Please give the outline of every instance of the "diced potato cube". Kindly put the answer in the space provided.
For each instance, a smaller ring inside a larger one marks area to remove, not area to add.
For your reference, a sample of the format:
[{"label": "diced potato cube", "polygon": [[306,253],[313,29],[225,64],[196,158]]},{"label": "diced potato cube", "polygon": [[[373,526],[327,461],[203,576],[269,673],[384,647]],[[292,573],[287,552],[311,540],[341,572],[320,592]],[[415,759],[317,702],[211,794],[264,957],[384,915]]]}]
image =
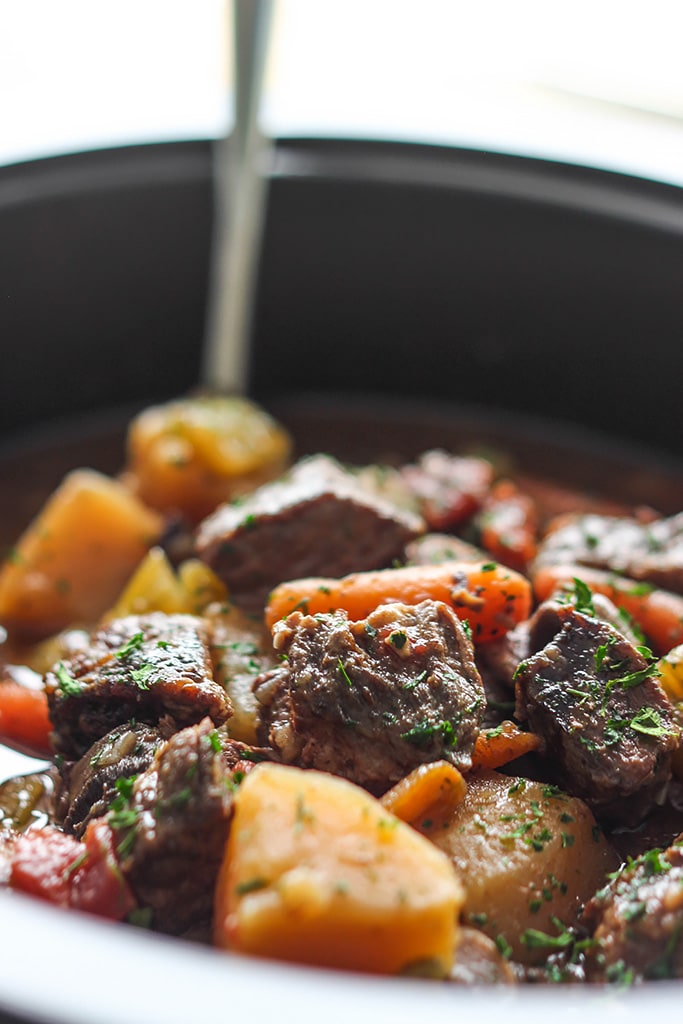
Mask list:
[{"label": "diced potato cube", "polygon": [[135,568],[162,532],[163,520],[118,482],[91,470],[77,470],[68,475],[21,538],[0,572],[0,622],[22,635],[35,638],[47,636],[74,624],[93,624],[110,606]]},{"label": "diced potato cube", "polygon": [[543,960],[549,950],[529,940],[529,930],[557,936],[553,917],[568,925],[574,923],[581,905],[605,882],[605,873],[617,867],[619,861],[584,803],[546,784],[506,776],[490,770],[468,775],[468,789],[463,803],[456,809],[451,824],[444,828],[437,826],[424,832],[450,857],[465,885],[464,922],[476,925],[510,951],[514,959],[528,964]]},{"label": "diced potato cube", "polygon": [[659,672],[659,682],[665,692],[672,702],[683,702],[683,645],[678,645],[667,654],[659,660],[656,667]]},{"label": "diced potato cube", "polygon": [[133,421],[129,430],[127,480],[132,489],[149,505],[165,512],[179,512],[192,522],[197,522],[223,502],[245,493],[282,472],[289,458],[291,446],[287,433],[261,409],[242,397],[199,397],[171,402],[165,405],[148,408]]},{"label": "diced potato cube", "polygon": [[176,574],[163,549],[156,547],[150,550],[133,575],[107,617],[118,618],[134,614],[138,615],[156,611],[168,614],[200,614],[213,601],[225,599],[226,591],[224,586],[210,569],[197,559],[190,559],[180,565]]},{"label": "diced potato cube", "polygon": [[262,763],[247,776],[237,793],[234,821],[217,889],[214,939],[219,946],[241,952],[310,964],[390,974],[415,970],[417,965],[446,977],[452,964],[457,937],[457,919],[464,895],[450,861],[427,840],[385,810],[379,802],[351,783],[324,773]]}]

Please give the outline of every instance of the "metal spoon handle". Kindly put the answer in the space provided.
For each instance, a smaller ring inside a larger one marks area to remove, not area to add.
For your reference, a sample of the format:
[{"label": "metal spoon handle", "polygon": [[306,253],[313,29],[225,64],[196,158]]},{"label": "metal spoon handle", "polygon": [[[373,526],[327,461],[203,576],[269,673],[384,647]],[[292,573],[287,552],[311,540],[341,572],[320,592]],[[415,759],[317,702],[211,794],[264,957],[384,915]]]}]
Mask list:
[{"label": "metal spoon handle", "polygon": [[209,389],[225,392],[243,392],[246,386],[253,305],[267,193],[267,173],[271,150],[270,140],[260,131],[258,118],[272,13],[272,0],[232,0],[235,56],[235,122],[231,136],[214,144],[214,229],[206,335],[203,355],[202,382]]}]

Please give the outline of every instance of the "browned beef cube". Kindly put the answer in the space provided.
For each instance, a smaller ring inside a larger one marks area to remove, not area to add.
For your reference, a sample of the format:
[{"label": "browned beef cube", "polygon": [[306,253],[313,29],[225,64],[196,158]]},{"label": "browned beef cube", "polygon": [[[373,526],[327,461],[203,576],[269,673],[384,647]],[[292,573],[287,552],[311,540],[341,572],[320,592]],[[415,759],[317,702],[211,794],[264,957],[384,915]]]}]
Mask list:
[{"label": "browned beef cube", "polygon": [[646,979],[657,980],[683,977],[683,848],[675,845],[665,851],[651,850],[627,866],[588,903],[584,915],[584,923],[593,934],[594,943],[588,955],[587,970],[589,980],[614,982],[622,985]]},{"label": "browned beef cube", "polygon": [[548,602],[538,609],[530,623],[530,649],[537,652],[521,663],[516,675],[517,716],[530,722],[531,728],[545,739],[547,752],[555,759],[569,792],[586,800],[599,817],[624,824],[637,824],[662,795],[670,777],[672,753],[678,739],[671,705],[657,681],[654,667],[646,656],[609,624],[571,605]]},{"label": "browned beef cube", "polygon": [[350,623],[344,613],[311,616],[295,612],[274,627],[274,648],[288,660],[256,681],[255,693],[261,705],[261,741],[269,743],[285,762],[326,770],[380,793],[420,764],[444,758],[464,771],[469,767],[485,704],[483,688],[474,661],[472,646],[460,621],[445,604],[426,600],[414,607],[392,602],[379,607],[366,620]]},{"label": "browned beef cube", "polygon": [[489,643],[479,645],[475,652],[477,666],[480,672],[486,695],[487,709],[483,725],[486,729],[495,727],[503,721],[511,718],[514,708],[515,674],[520,664],[529,654],[529,622],[521,622],[504,636]]},{"label": "browned beef cube", "polygon": [[229,773],[221,743],[211,721],[207,720],[176,733],[160,747],[151,766],[130,784],[129,790],[122,789],[107,820],[117,836],[117,853],[122,870],[140,905],[152,912],[151,926],[156,930],[172,934],[205,935],[211,920],[214,890],[227,839],[233,799]]},{"label": "browned beef cube", "polygon": [[457,956],[449,977],[451,982],[463,985],[495,985],[502,984],[511,985],[516,984],[516,978],[512,967],[499,950],[494,941],[481,931],[468,927],[461,927],[459,936]]},{"label": "browned beef cube", "polygon": [[133,724],[125,723],[95,742],[78,762],[73,763],[67,762],[62,766],[60,791],[57,800],[57,818],[64,830],[82,838],[89,821],[106,814],[112,801],[115,797],[117,780],[139,774],[149,766],[163,738],[158,728],[141,723]]},{"label": "browned beef cube", "polygon": [[337,577],[353,572],[383,567],[402,555],[406,544],[423,531],[423,522],[419,517],[379,498],[358,483],[354,475],[323,455],[299,462],[285,478],[259,488],[242,503],[222,506],[199,526],[196,541],[197,551],[227,585],[233,600],[245,607],[262,608],[271,589],[284,580],[314,575]]},{"label": "browned beef cube", "polygon": [[610,570],[635,580],[648,582],[657,587],[683,594],[683,512],[675,516],[646,523],[629,518],[590,514],[567,517],[563,523],[546,537],[540,547],[536,561],[536,566],[568,563],[572,563]]},{"label": "browned beef cube", "polygon": [[131,616],[116,620],[94,633],[90,645],[70,659],[57,665],[46,677],[46,688],[54,730],[52,737],[55,750],[71,759],[80,758],[93,742],[130,719],[155,724],[165,717],[177,728],[196,722],[208,714],[217,725],[226,720],[231,712],[230,703],[222,687],[213,680],[207,632],[203,621],[193,616],[154,613],[144,616]]}]

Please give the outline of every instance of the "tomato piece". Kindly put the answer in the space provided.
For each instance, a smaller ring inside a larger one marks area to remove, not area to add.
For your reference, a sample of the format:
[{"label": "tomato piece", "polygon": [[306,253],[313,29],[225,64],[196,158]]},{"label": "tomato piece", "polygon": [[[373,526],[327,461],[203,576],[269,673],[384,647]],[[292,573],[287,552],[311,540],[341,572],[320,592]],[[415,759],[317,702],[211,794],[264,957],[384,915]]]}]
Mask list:
[{"label": "tomato piece", "polygon": [[0,742],[20,747],[28,753],[41,757],[51,757],[49,737],[51,730],[46,694],[41,690],[32,690],[9,679],[0,682]]},{"label": "tomato piece", "polygon": [[55,828],[46,828],[21,834],[16,840],[12,852],[9,882],[11,887],[33,896],[63,906],[68,906],[71,884],[71,876],[84,852],[82,845],[76,839],[61,832]]},{"label": "tomato piece", "polygon": [[102,818],[89,823],[82,843],[52,827],[26,833],[17,838],[12,849],[9,883],[12,888],[55,904],[114,920],[124,920],[137,904],[119,868],[115,853],[111,829]]},{"label": "tomato piece", "polygon": [[104,819],[97,819],[88,824],[83,841],[86,851],[86,858],[80,868],[74,873],[69,904],[74,908],[113,920],[124,920],[137,905],[119,867],[115,852],[112,830]]},{"label": "tomato piece", "polygon": [[511,480],[501,480],[493,487],[485,502],[479,517],[481,532],[481,545],[497,560],[520,572],[525,572],[528,565],[536,555],[538,518],[534,501],[527,495],[521,492]]}]

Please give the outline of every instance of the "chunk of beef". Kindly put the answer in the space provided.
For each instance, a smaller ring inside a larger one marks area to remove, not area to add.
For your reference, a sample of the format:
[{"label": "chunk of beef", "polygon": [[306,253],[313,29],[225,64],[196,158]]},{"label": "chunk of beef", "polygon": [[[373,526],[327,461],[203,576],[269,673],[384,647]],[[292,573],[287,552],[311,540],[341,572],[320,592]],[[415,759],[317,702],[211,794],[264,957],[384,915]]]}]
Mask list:
[{"label": "chunk of beef", "polygon": [[116,728],[93,744],[82,758],[74,763],[65,762],[62,771],[60,790],[57,801],[57,819],[65,830],[81,838],[89,821],[107,813],[110,805],[116,794],[116,783],[118,779],[138,775],[149,766],[162,739],[160,730],[142,723],[134,724],[127,723]]},{"label": "chunk of beef", "polygon": [[452,530],[463,524],[480,509],[489,491],[493,478],[493,466],[487,460],[475,457],[453,455],[441,450],[431,450],[423,454],[416,464],[406,465],[402,470],[403,479],[417,498],[421,512],[430,530],[439,531]]},{"label": "chunk of beef", "polygon": [[565,518],[562,524],[548,535],[541,544],[536,561],[536,566],[572,563],[610,570],[635,580],[648,582],[663,589],[683,594],[683,512],[675,516],[646,523],[630,518],[588,514]]},{"label": "chunk of beef", "polygon": [[514,710],[515,675],[521,662],[529,656],[529,622],[522,622],[499,639],[479,646],[475,651],[477,666],[480,672],[486,695],[487,709],[483,725],[487,728],[497,726],[502,721],[509,718]]},{"label": "chunk of beef", "polygon": [[472,645],[460,621],[445,604],[428,600],[414,607],[392,602],[378,607],[365,621],[349,622],[344,612],[314,616],[294,612],[273,628],[275,650],[286,656],[286,663],[256,680],[255,691],[261,706],[260,740],[271,744],[285,762],[330,771],[380,794],[420,764],[443,758],[464,771],[469,768],[485,705],[483,689],[474,661]]},{"label": "chunk of beef", "polygon": [[512,966],[505,960],[492,940],[482,932],[474,928],[461,926],[455,960],[449,980],[458,984],[471,985],[494,984],[516,984],[516,979]]},{"label": "chunk of beef", "polygon": [[90,645],[69,660],[59,663],[46,677],[46,688],[53,727],[52,741],[56,751],[71,759],[79,759],[95,741],[131,719],[155,725],[163,716],[175,724],[176,728],[199,721],[207,714],[219,725],[231,714],[230,702],[222,687],[213,680],[207,632],[204,622],[194,616],[153,613],[145,616],[131,616],[111,622],[93,634]]},{"label": "chunk of beef", "polygon": [[499,686],[507,690],[509,694],[514,693],[515,683],[515,675],[521,662],[530,655],[529,622],[522,622],[502,637],[487,644],[482,644],[477,652],[477,662],[483,674],[489,677]]},{"label": "chunk of beef", "polygon": [[227,839],[233,799],[226,757],[212,722],[206,718],[200,723],[176,733],[159,748],[150,767],[133,782],[127,801],[124,793],[114,805],[108,819],[117,836],[117,851],[122,871],[140,904],[152,912],[152,928],[170,934],[205,934],[211,920],[214,888]]},{"label": "chunk of beef", "polygon": [[534,653],[521,664],[516,675],[517,716],[529,720],[532,730],[543,737],[570,793],[584,798],[601,818],[627,824],[637,824],[663,794],[670,775],[672,752],[678,740],[671,705],[653,674],[653,666],[627,639],[608,624],[571,605],[548,602],[538,609],[530,623],[530,646]]},{"label": "chunk of beef", "polygon": [[323,455],[299,462],[285,478],[260,488],[238,505],[223,505],[200,525],[196,539],[197,552],[227,585],[234,601],[246,608],[262,608],[271,589],[282,581],[311,575],[342,576],[351,572],[381,568],[403,554],[406,543],[422,532],[424,525],[419,517],[382,500],[359,484],[354,475]]},{"label": "chunk of beef", "polygon": [[651,850],[628,865],[588,903],[584,915],[584,922],[593,935],[596,944],[587,957],[588,980],[624,983],[646,979],[653,980],[683,977],[683,848],[674,845],[665,851]]}]

